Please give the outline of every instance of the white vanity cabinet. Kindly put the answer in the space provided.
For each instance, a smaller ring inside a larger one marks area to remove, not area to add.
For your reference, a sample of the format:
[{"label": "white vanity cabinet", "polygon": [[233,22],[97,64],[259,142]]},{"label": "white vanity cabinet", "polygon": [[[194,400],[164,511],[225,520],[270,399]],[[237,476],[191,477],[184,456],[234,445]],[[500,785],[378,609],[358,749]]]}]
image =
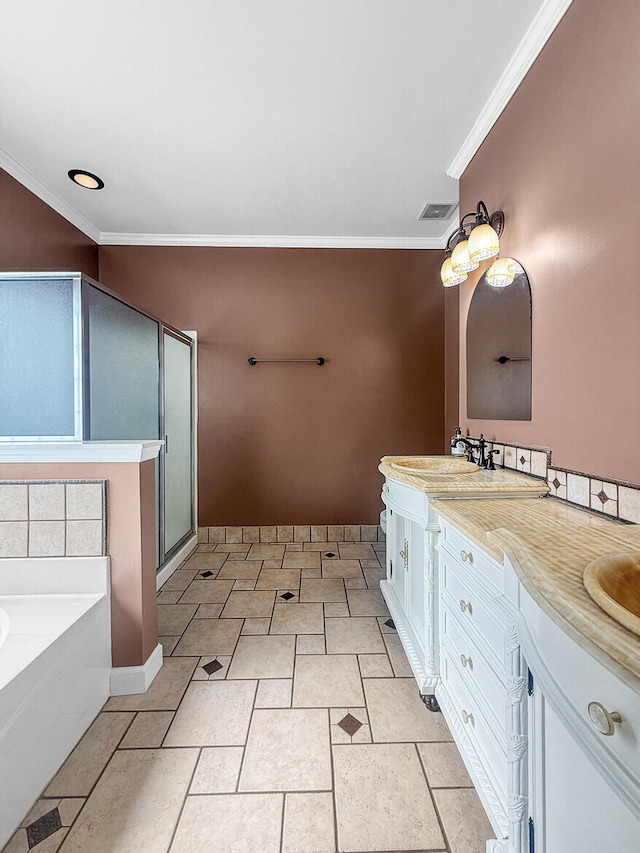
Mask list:
[{"label": "white vanity cabinet", "polygon": [[381,589],[422,695],[433,696],[437,677],[434,589],[433,540],[438,529],[433,511],[425,494],[407,485],[388,479],[383,488],[383,500],[387,508],[386,578],[381,582]]},{"label": "white vanity cabinet", "polygon": [[504,577],[502,565],[464,536],[455,526],[442,519],[437,549],[438,565],[440,656],[441,680],[436,688],[436,697],[496,833],[496,838],[489,849],[523,853],[529,849],[526,807],[526,680],[521,671],[522,664],[517,634],[504,606]]}]

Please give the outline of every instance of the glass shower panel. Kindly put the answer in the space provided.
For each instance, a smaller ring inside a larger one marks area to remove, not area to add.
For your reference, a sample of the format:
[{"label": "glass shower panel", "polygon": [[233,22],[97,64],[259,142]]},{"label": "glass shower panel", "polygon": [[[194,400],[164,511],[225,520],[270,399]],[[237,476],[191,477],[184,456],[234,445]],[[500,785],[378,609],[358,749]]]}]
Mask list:
[{"label": "glass shower panel", "polygon": [[165,331],[163,335],[164,357],[164,419],[166,443],[164,450],[164,549],[165,555],[192,530],[192,411],[191,388],[191,347]]},{"label": "glass shower panel", "polygon": [[43,437],[73,438],[75,430],[74,371],[74,283],[71,279],[44,280],[5,280],[0,282],[0,435],[7,437]]},{"label": "glass shower panel", "polygon": [[94,440],[150,440],[159,438],[159,323],[95,287],[88,286],[89,343],[89,425],[87,438]]}]

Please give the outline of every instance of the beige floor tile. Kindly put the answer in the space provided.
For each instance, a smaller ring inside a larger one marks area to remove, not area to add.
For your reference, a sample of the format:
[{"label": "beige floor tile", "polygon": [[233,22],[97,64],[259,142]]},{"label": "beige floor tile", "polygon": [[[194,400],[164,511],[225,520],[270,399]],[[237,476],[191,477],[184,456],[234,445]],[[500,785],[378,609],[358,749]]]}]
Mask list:
[{"label": "beige floor tile", "polygon": [[[38,853],[57,853],[64,839],[70,830],[66,827],[63,827],[38,844],[34,849]],[[26,830],[21,828],[12,836],[8,843],[3,849],[2,853],[29,853],[30,850]]]},{"label": "beige floor tile", "polygon": [[239,590],[244,591],[250,591],[254,590],[256,586],[256,582],[248,580],[238,579],[233,582],[233,590],[235,591]]},{"label": "beige floor tile", "polygon": [[179,569],[172,574],[162,586],[162,591],[168,590],[173,591],[177,590],[184,591],[198,574],[197,570],[187,570]]},{"label": "beige floor tile", "polygon": [[252,635],[267,634],[268,635],[271,621],[268,617],[266,618],[248,618],[244,620],[244,624],[241,633],[244,635],[248,634]]},{"label": "beige floor tile", "polygon": [[99,714],[44,792],[46,797],[80,797],[88,795],[104,769],[134,717],[134,713],[123,712],[119,713],[103,713]]},{"label": "beige floor tile", "polygon": [[235,591],[231,593],[223,611],[221,615],[224,618],[265,617],[271,616],[275,597],[275,592],[264,590],[262,591]]},{"label": "beige floor tile", "polygon": [[112,697],[108,701],[104,709],[108,711],[151,710],[175,710],[180,702],[198,662],[198,656],[191,657],[175,657],[165,658],[162,667],[146,693]]},{"label": "beige floor tile", "polygon": [[171,655],[177,644],[180,639],[180,636],[159,636],[158,640],[161,644],[163,648],[163,656],[167,657]]},{"label": "beige floor tile", "polygon": [[346,599],[343,580],[339,579],[322,579],[304,578],[301,582],[301,601],[305,602],[344,602]]},{"label": "beige floor tile", "polygon": [[291,542],[286,544],[285,548],[285,552],[299,552],[303,551],[304,547],[303,542]]},{"label": "beige floor tile", "polygon": [[324,634],[312,635],[307,635],[301,634],[296,641],[296,654],[325,654],[326,650],[325,645],[325,638]]},{"label": "beige floor tile", "polygon": [[293,674],[295,647],[295,636],[249,636],[245,635],[240,637],[233,657],[228,676],[229,679],[274,678],[291,678]]},{"label": "beige floor tile", "polygon": [[354,654],[365,653],[376,654],[385,652],[385,646],[378,625],[377,620],[373,617],[337,617],[326,620],[326,649],[328,654]]},{"label": "beige floor tile", "polygon": [[344,580],[345,588],[348,589],[367,589],[367,585],[364,576],[360,578],[349,578]]},{"label": "beige floor tile", "polygon": [[363,568],[365,578],[368,588],[373,589],[379,589],[381,580],[385,578],[386,574],[385,570],[380,567],[375,568]]},{"label": "beige floor tile", "polygon": [[232,533],[233,541],[229,537],[229,528],[227,528],[227,542],[223,543],[217,544],[215,550],[216,553],[247,553],[250,547],[250,545],[241,542],[242,534],[242,528],[238,528],[239,532],[239,539],[237,539],[238,533],[234,536]]},{"label": "beige floor tile", "polygon": [[214,579],[200,580],[196,578],[190,585],[184,593],[180,600],[180,604],[197,603],[195,604],[210,603],[224,603],[226,600],[233,586],[233,580],[222,580]]},{"label": "beige floor tile", "polygon": [[259,853],[280,853],[281,829],[283,806],[283,794],[227,794],[192,796],[187,798],[170,853]]},{"label": "beige floor tile", "polygon": [[113,757],[61,848],[61,853],[152,853],[167,850],[172,837],[198,756],[198,749],[151,750],[119,750]]},{"label": "beige floor tile", "polygon": [[337,554],[338,550],[337,541],[318,540],[318,541],[305,542],[303,545],[303,551],[318,551],[323,553],[330,552]]},{"label": "beige floor tile", "polygon": [[212,681],[202,682],[194,681],[189,686],[165,739],[164,746],[237,746],[245,743],[257,685],[257,681]]},{"label": "beige floor tile", "polygon": [[361,676],[366,678],[392,677],[394,674],[387,654],[358,654]]},{"label": "beige floor tile", "polygon": [[250,549],[248,555],[249,560],[282,559],[284,556],[285,548],[284,544],[253,544]]},{"label": "beige floor tile", "polygon": [[292,679],[264,679],[259,681],[258,689],[254,707],[257,708],[290,708],[292,695]]},{"label": "beige floor tile", "polygon": [[328,714],[325,709],[295,709],[259,709],[254,711],[249,732],[239,784],[239,791],[307,791],[330,790],[332,786],[332,774]]},{"label": "beige floor tile", "polygon": [[223,608],[223,603],[208,603],[199,605],[194,618],[210,618],[208,619],[218,618]]},{"label": "beige floor tile", "polygon": [[362,579],[363,575],[359,560],[326,559],[322,559],[322,576],[325,578]]},{"label": "beige floor tile", "polygon": [[339,847],[340,851],[375,851],[444,850],[445,843],[422,769],[413,744],[356,744],[333,746],[336,810]]},{"label": "beige floor tile", "polygon": [[344,603],[340,602],[336,603],[325,603],[324,607],[325,618],[345,617],[349,617],[349,608],[345,601]]},{"label": "beige floor tile", "polygon": [[263,565],[262,561],[247,561],[233,560],[227,562],[220,571],[217,576],[217,580],[238,579],[256,581]]},{"label": "beige floor tile", "polygon": [[226,554],[217,550],[214,552],[196,552],[185,562],[183,568],[186,570],[197,569],[198,571],[217,570],[222,566],[226,559]]},{"label": "beige floor tile", "polygon": [[227,562],[233,562],[231,561],[240,562],[246,562],[246,552],[230,552],[227,557]]},{"label": "beige floor tile", "polygon": [[[25,827],[37,820],[53,809],[59,806],[62,801],[60,798],[42,798],[37,800],[33,807],[29,811],[22,822],[20,824],[21,827]],[[84,798],[79,798],[80,802],[84,802]]]},{"label": "beige floor tile", "polygon": [[232,654],[242,627],[242,619],[194,619],[188,627],[173,653],[173,657],[180,656],[191,656],[195,655],[199,657],[207,655],[214,656],[218,654]]},{"label": "beige floor tile", "polygon": [[364,706],[364,699],[356,655],[297,655],[294,678],[293,706],[310,708]]},{"label": "beige floor tile", "polygon": [[282,568],[282,564],[283,560],[282,558],[278,559],[267,559],[262,562],[262,567],[266,569]]},{"label": "beige floor tile", "polygon": [[283,830],[282,853],[332,853],[336,850],[335,839],[333,797],[331,793],[291,793],[286,795]]},{"label": "beige floor tile", "polygon": [[339,543],[339,552],[341,560],[375,559],[375,551],[370,543],[361,542],[355,543],[346,542],[344,543]]},{"label": "beige floor tile", "polygon": [[65,827],[69,827],[72,825],[80,811],[86,801],[86,798],[63,798],[60,802],[58,807],[62,825]]},{"label": "beige floor tile", "polygon": [[270,631],[271,634],[322,634],[324,630],[324,616],[322,603],[290,604],[276,604],[274,608]]},{"label": "beige floor tile", "polygon": [[256,589],[261,590],[276,590],[284,588],[295,588],[299,587],[300,581],[300,569],[285,569],[281,568],[275,569],[265,569],[263,568],[258,578]]},{"label": "beige floor tile", "polygon": [[390,679],[376,678],[363,681],[373,738],[376,743],[401,742],[446,741],[451,739],[448,728],[441,713],[435,713],[428,710],[420,698],[417,685],[414,678],[396,678]]},{"label": "beige floor tile", "polygon": [[167,590],[163,589],[158,593],[157,598],[157,604],[164,604],[168,605],[177,603],[182,594],[182,590]]},{"label": "beige floor tile", "polygon": [[197,609],[197,604],[183,603],[185,604],[163,605],[158,605],[158,634],[166,636],[182,634],[193,617]]},{"label": "beige floor tile", "polygon": [[437,808],[440,815],[449,844],[451,853],[484,853],[486,846],[486,841],[496,837],[474,788],[466,788],[464,789],[440,789],[433,792]]},{"label": "beige floor tile", "polygon": [[439,743],[428,743],[418,744],[418,750],[431,788],[448,788],[471,787],[472,783],[461,756],[454,742]]},{"label": "beige floor tile", "polygon": [[[231,656],[226,656],[218,655],[214,657],[208,656],[201,657],[199,663],[194,672],[192,680],[197,681],[208,681],[225,679],[228,673],[229,665],[231,660]],[[221,666],[213,672],[207,671],[204,667],[213,662],[214,660]]]},{"label": "beige floor tile", "polygon": [[409,677],[414,675],[398,634],[394,632],[384,634],[384,641],[394,673],[396,677]]},{"label": "beige floor tile", "polygon": [[316,579],[321,577],[322,573],[320,568],[307,568],[301,570],[301,574],[302,578],[316,578]]},{"label": "beige floor tile", "polygon": [[382,594],[379,590],[361,589],[347,589],[347,595],[351,616],[369,616],[388,615],[388,610]]},{"label": "beige floor tile", "polygon": [[174,713],[170,711],[149,711],[147,712],[139,712],[124,737],[120,744],[120,748],[151,748],[160,747],[167,731],[173,719]]},{"label": "beige floor tile", "polygon": [[201,753],[191,785],[189,793],[194,794],[230,793],[236,790],[244,749],[240,746],[235,747],[220,747],[204,748]]},{"label": "beige floor tile", "polygon": [[307,568],[321,568],[321,556],[320,552],[314,551],[294,551],[286,550],[283,562],[283,569],[294,568],[302,569]]}]

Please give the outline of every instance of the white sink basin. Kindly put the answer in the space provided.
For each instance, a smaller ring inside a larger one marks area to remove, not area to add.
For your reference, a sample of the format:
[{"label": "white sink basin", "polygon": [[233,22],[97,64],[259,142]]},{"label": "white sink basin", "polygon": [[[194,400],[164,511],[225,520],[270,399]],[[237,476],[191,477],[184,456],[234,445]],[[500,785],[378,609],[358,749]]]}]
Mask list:
[{"label": "white sink basin", "polygon": [[422,457],[415,456],[411,457],[400,457],[391,462],[391,467],[409,473],[427,475],[431,474],[436,475],[455,475],[472,473],[479,471],[479,466],[466,460],[450,456],[428,456]]}]

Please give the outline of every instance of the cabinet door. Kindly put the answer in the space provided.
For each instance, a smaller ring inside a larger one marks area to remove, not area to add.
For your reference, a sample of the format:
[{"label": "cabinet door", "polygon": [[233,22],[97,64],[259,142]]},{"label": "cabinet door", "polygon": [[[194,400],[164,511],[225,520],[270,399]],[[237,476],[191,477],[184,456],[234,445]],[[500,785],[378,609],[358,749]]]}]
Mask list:
[{"label": "cabinet door", "polygon": [[424,540],[425,532],[418,524],[407,520],[405,526],[405,535],[408,551],[408,574],[406,586],[406,610],[412,628],[420,644],[424,646],[425,616],[425,548]]},{"label": "cabinet door", "polygon": [[535,849],[549,853],[601,853],[607,851],[625,853],[640,849],[640,823],[621,801],[585,755],[544,696],[538,696],[534,704],[533,719],[535,751],[538,759],[533,769],[533,802]]},{"label": "cabinet door", "polygon": [[400,606],[404,609],[405,603],[405,575],[406,533],[405,529],[406,523],[405,518],[394,511],[390,510],[387,519],[388,528],[387,551],[387,578],[391,584]]}]

